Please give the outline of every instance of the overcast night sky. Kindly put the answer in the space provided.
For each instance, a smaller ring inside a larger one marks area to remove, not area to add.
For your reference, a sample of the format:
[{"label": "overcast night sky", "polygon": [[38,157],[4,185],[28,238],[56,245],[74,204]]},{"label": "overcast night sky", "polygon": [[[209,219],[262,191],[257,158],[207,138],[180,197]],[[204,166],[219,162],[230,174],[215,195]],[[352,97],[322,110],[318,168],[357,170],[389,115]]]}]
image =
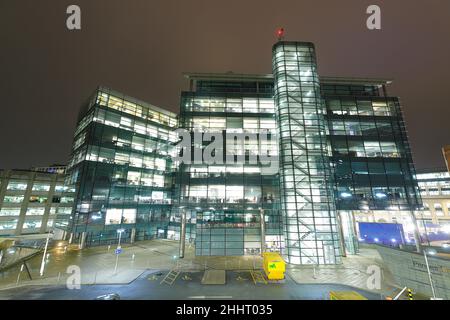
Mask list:
[{"label": "overcast night sky", "polygon": [[[274,31],[281,26],[286,29],[286,40],[312,41],[316,45],[320,76],[373,77],[395,79],[389,90],[390,94],[401,98],[416,168],[443,167],[444,163],[440,149],[443,144],[450,144],[450,0],[398,0],[394,1],[364,0],[292,0],[228,0],[224,1],[212,0],[70,0],[0,0],[0,168],[26,168],[68,162],[78,110],[99,84],[103,85],[172,111],[178,111],[180,90],[188,88],[181,74],[186,71],[195,72],[271,73],[271,47],[276,40]],[[80,5],[82,14],[82,31],[69,31],[66,27],[66,7],[71,4]],[[382,12],[382,31],[371,31],[366,28],[366,8],[372,4],[380,5]]]}]

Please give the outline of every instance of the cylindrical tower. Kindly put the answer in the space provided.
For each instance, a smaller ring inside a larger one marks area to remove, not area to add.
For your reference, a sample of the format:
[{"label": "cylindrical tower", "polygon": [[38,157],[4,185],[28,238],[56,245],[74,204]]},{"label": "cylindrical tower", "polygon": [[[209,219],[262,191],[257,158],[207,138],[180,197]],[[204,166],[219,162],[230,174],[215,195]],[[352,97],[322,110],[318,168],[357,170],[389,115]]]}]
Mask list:
[{"label": "cylindrical tower", "polygon": [[275,95],[275,101],[280,148],[280,174],[281,206],[283,217],[286,253],[289,263],[296,264],[335,264],[341,262],[340,245],[334,197],[332,190],[332,178],[329,159],[323,106],[317,69],[314,45],[312,43],[280,41],[273,46],[273,59],[272,63],[274,79]]}]

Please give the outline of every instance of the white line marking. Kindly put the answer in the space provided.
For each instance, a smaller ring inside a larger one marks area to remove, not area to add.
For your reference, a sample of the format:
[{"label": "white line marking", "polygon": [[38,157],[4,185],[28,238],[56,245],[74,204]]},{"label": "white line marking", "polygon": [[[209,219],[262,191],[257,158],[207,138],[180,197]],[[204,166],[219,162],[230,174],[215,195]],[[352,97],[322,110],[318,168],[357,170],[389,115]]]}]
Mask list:
[{"label": "white line marking", "polygon": [[194,299],[230,299],[233,297],[231,296],[190,296],[187,298]]}]

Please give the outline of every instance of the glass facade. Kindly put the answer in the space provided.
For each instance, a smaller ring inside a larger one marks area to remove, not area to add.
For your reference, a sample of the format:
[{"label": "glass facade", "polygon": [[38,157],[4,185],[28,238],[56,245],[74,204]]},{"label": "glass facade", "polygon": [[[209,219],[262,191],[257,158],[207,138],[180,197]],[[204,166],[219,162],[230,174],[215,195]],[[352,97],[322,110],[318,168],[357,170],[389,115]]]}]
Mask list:
[{"label": "glass facade", "polygon": [[[265,165],[259,160],[251,164],[248,157],[258,155],[259,145],[262,141],[259,134],[263,129],[270,132],[267,142],[268,153],[275,158],[278,153],[276,142],[273,93],[272,82],[262,79],[250,79],[246,80],[236,77],[227,81],[197,80],[195,92],[182,92],[180,120],[180,127],[189,130],[192,134],[205,132],[222,136],[224,142],[222,152],[234,146],[229,134],[248,134],[244,147],[233,151],[236,156],[243,156],[246,161],[239,162],[223,157],[223,164],[181,164],[176,182],[177,190],[176,202],[173,215],[175,223],[170,226],[174,235],[178,233],[181,211],[185,211],[187,220],[187,239],[192,242],[195,238],[196,255],[236,255],[261,254],[261,241],[265,244],[266,250],[281,250],[282,244],[277,171],[271,174],[264,174]],[[265,234],[261,234],[261,216],[265,227]]]},{"label": "glass facade", "polygon": [[[334,189],[336,206],[340,219],[348,221],[347,225],[342,224],[347,251],[352,254],[357,252],[357,230],[354,226],[356,222],[379,222],[402,223],[408,239],[417,240],[415,214],[421,215],[420,211],[422,204],[416,181],[414,177],[415,172],[400,104],[398,98],[385,96],[385,88],[379,84],[383,89],[378,88],[373,84],[362,85],[348,80],[347,84],[334,84],[335,91],[321,90],[325,102],[330,159],[332,163],[335,183]],[[323,87],[330,86],[329,81],[324,81]],[[348,92],[358,92],[352,96]]]},{"label": "glass facade", "polygon": [[298,43],[280,42],[273,47],[273,64],[275,91],[275,98],[280,150],[280,174],[281,208],[283,213],[284,233],[286,245],[286,255],[290,263],[299,264],[334,264],[340,262],[340,248],[332,186],[330,163],[328,159],[324,111],[320,89],[320,83],[318,78],[314,46],[310,43]]},{"label": "glass facade", "polygon": [[174,137],[172,131],[177,125],[177,115],[105,88],[99,88],[81,115],[75,134],[71,160],[68,165],[66,182],[67,186],[76,188],[77,192],[73,216],[68,220],[65,213],[58,212],[57,226],[63,229],[68,229],[75,235],[73,241],[78,240],[84,232],[85,245],[109,243],[117,239],[117,229],[124,229],[123,242],[167,236],[167,229],[172,199],[172,168],[171,153],[173,149]]},{"label": "glass facade", "polygon": [[[77,191],[74,197],[61,191],[59,203],[73,203],[73,214],[63,207],[57,208],[56,227],[69,233],[72,240],[88,245],[117,243],[118,231],[123,229],[122,242],[161,237],[195,243],[195,254],[203,256],[221,256],[261,254],[261,250],[281,252],[288,262],[295,264],[336,264],[342,261],[342,255],[358,253],[358,221],[403,223],[406,237],[411,236],[417,241],[415,214],[422,218],[422,204],[399,100],[386,94],[387,80],[319,77],[314,46],[310,43],[281,41],[274,45],[272,59],[273,75],[217,74],[186,74],[191,89],[181,93],[180,116],[105,88],[100,88],[80,113],[64,188]],[[4,201],[10,203],[11,210],[0,212],[1,226],[13,226],[18,218],[14,206],[25,198],[36,203],[45,203],[54,198],[39,194],[46,191],[46,185],[37,185],[26,194],[20,194],[25,187],[18,181],[0,185],[11,192]],[[185,129],[191,139],[187,148],[181,147],[181,139],[175,129]],[[42,212],[32,209],[27,214],[26,226],[39,225],[33,219]],[[274,164],[263,161],[262,148],[278,163],[275,171],[267,169]],[[447,203],[432,207],[438,214],[447,212]],[[214,150],[214,162],[203,161],[203,154]],[[189,163],[180,161],[180,155],[193,150]],[[244,138],[241,146],[237,145],[238,137]],[[200,150],[202,154],[198,160],[195,150]],[[1,219],[6,214],[10,220]]]}]

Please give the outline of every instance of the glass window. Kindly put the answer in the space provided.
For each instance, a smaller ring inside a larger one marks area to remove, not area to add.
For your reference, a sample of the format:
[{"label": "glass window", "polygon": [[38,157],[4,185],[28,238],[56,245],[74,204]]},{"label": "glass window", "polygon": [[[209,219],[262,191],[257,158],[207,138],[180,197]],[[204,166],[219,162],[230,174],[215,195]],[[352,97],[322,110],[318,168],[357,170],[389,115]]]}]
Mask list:
[{"label": "glass window", "polygon": [[365,136],[377,136],[377,129],[375,123],[371,122],[362,122],[360,123],[362,135]]},{"label": "glass window", "polygon": [[213,112],[223,112],[225,107],[225,100],[221,99],[213,99],[215,100],[211,100],[210,111]]},{"label": "glass window", "polygon": [[105,221],[106,226],[107,225],[119,224],[121,223],[122,215],[122,209],[107,209]]},{"label": "glass window", "polygon": [[56,185],[55,187],[55,191],[58,192],[63,192],[67,190],[67,187],[66,187],[62,185]]},{"label": "glass window", "polygon": [[[341,105],[340,100],[328,100],[327,103],[328,107],[333,115],[334,114],[340,115],[344,114],[341,109]],[[347,113],[346,111],[345,113]]]},{"label": "glass window", "polygon": [[346,130],[346,134],[352,136],[358,136],[362,134],[359,122],[355,121],[350,121],[345,123]]},{"label": "glass window", "polygon": [[345,135],[345,129],[344,122],[342,121],[337,120],[333,120],[331,124],[331,133],[334,135]]},{"label": "glass window", "polygon": [[380,144],[382,151],[384,157],[398,157],[400,156],[396,146],[395,142],[380,142]]},{"label": "glass window", "polygon": [[40,228],[42,223],[42,219],[25,219],[24,223],[23,224],[23,228],[26,229],[36,229]]},{"label": "glass window", "polygon": [[227,129],[233,129],[242,128],[243,126],[243,119],[240,117],[227,117],[226,120],[226,125]]},{"label": "glass window", "polygon": [[62,197],[61,199],[61,203],[72,203],[74,200],[74,198],[72,197]]},{"label": "glass window", "polygon": [[260,105],[260,107],[259,108],[261,113],[274,113],[275,111],[274,103],[273,99],[260,99],[259,103]]},{"label": "glass window", "polygon": [[0,220],[0,230],[12,230],[16,229],[17,225],[18,219],[12,219],[10,220]]},{"label": "glass window", "polygon": [[375,101],[372,103],[373,107],[374,115],[377,116],[388,116],[390,115],[389,108],[386,102],[387,101]]},{"label": "glass window", "polygon": [[7,203],[20,203],[24,200],[24,196],[5,196],[4,198],[4,202]]},{"label": "glass window", "polygon": [[242,112],[242,100],[240,99],[227,99],[227,112]]},{"label": "glass window", "polygon": [[364,157],[365,155],[364,151],[365,143],[364,143],[361,141],[348,141],[348,143],[349,155],[359,157]]},{"label": "glass window", "polygon": [[7,190],[15,191],[20,190],[26,190],[27,186],[27,182],[22,182],[10,181],[7,187]]},{"label": "glass window", "polygon": [[440,203],[435,203],[434,206],[434,208],[436,216],[443,216],[444,214],[442,206]]},{"label": "glass window", "polygon": [[243,112],[256,113],[258,112],[258,100],[256,99],[248,98],[244,98],[243,101]]},{"label": "glass window", "polygon": [[45,209],[46,208],[28,208],[26,212],[26,215],[44,215]]},{"label": "glass window", "polygon": [[389,174],[402,174],[402,169],[401,171],[400,163],[394,162],[385,162],[386,173]]},{"label": "glass window", "polygon": [[19,216],[20,214],[20,208],[4,208],[0,209],[0,216]]},{"label": "glass window", "polygon": [[274,119],[260,119],[260,129],[268,129],[269,131],[272,130],[276,129],[276,123]]},{"label": "glass window", "polygon": [[46,184],[38,183],[34,183],[33,187],[32,188],[33,191],[47,191],[47,193],[50,189],[50,185]]},{"label": "glass window", "polygon": [[30,196],[29,201],[31,203],[46,203],[48,201],[48,197],[40,196],[36,196],[32,195],[34,196]]},{"label": "glass window", "polygon": [[371,101],[358,101],[358,114],[364,116],[373,115],[373,112],[372,105]]},{"label": "glass window", "polygon": [[364,142],[364,149],[365,147],[367,157],[382,157],[382,154],[379,142]]},{"label": "glass window", "polygon": [[368,165],[369,169],[369,173],[372,174],[385,174],[385,172],[384,168],[383,163],[376,162],[374,163],[369,162]]}]

